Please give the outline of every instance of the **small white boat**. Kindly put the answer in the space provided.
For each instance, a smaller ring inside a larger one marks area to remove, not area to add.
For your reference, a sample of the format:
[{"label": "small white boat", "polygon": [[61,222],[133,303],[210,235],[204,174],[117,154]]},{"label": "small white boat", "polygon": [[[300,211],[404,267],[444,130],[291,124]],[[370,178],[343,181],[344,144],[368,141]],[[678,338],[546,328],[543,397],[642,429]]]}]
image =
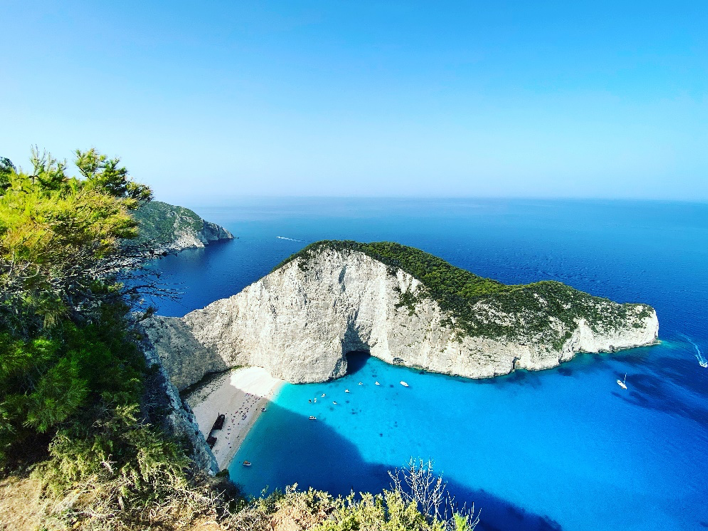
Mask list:
[{"label": "small white boat", "polygon": [[332,404],[337,405],[337,402],[335,401],[332,402],[334,403]]},{"label": "small white boat", "polygon": [[409,384],[404,381],[400,381],[400,384],[405,387],[409,387]]},{"label": "small white boat", "polygon": [[358,385],[363,385],[363,383],[362,382],[358,382]]},{"label": "small white boat", "polygon": [[700,366],[704,368],[708,368],[708,361],[703,356],[702,352],[698,346],[691,338],[684,334],[680,334],[692,344],[695,350],[695,356],[698,361]]},{"label": "small white boat", "polygon": [[316,417],[314,416],[309,416],[309,420],[316,420]]},{"label": "small white boat", "polygon": [[261,412],[266,412],[266,407],[262,407],[261,410]]},{"label": "small white boat", "polygon": [[316,403],[317,403],[317,398],[314,398],[313,402]]},{"label": "small white boat", "polygon": [[624,380],[621,380],[617,379],[617,384],[621,387],[626,390],[627,389],[626,382],[626,375],[625,373]]},{"label": "small white boat", "polygon": [[324,392],[321,396],[322,397],[324,398],[326,396]]},{"label": "small white boat", "polygon": [[375,385],[380,386],[381,384],[377,381],[376,380]]},{"label": "small white boat", "polygon": [[351,392],[347,389],[345,389],[345,393],[349,393]]},{"label": "small white boat", "polygon": [[251,466],[251,462],[247,461],[243,461],[243,466],[245,467],[249,467]]}]

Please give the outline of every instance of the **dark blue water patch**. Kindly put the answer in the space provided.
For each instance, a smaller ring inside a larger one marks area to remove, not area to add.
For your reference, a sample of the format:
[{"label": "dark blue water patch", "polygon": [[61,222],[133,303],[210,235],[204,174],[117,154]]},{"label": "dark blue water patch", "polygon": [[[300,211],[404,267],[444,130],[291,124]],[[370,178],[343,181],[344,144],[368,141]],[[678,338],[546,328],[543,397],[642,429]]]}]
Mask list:
[{"label": "dark blue water patch", "polygon": [[[296,476],[288,465],[289,457],[304,462],[318,479],[309,482],[307,486],[327,491],[334,495],[346,496],[351,492],[381,492],[392,487],[391,473],[396,468],[385,464],[365,461],[357,447],[326,424],[308,418],[276,405],[270,405],[268,409],[268,417],[278,419],[263,430],[261,444],[266,447],[278,441],[283,441],[280,460],[267,459],[268,452],[252,452],[249,461],[253,464],[248,468],[241,466],[241,460],[236,461],[230,466],[231,478],[241,490],[256,495],[251,489],[254,479],[260,477],[266,492],[281,487],[281,480],[276,484],[268,484],[268,478],[280,478],[287,484],[297,483]],[[490,531],[495,529],[529,531],[561,530],[560,526],[547,515],[538,515],[481,489],[470,488],[443,476],[449,493],[459,509],[483,508],[479,530]],[[298,448],[290,452],[286,449],[295,443],[292,433],[297,433]],[[310,449],[304,455],[298,451],[301,447]],[[379,439],[386,435],[379,431]]]},{"label": "dark blue water patch", "polygon": [[367,352],[354,351],[347,354],[347,374],[353,375],[363,369],[370,356],[371,355]]},{"label": "dark blue water patch", "polygon": [[686,400],[679,396],[666,382],[655,376],[643,374],[628,376],[630,391],[625,393],[617,392],[617,396],[633,405],[657,411],[672,416],[681,416],[694,421],[702,428],[708,431],[708,407],[704,404]]}]

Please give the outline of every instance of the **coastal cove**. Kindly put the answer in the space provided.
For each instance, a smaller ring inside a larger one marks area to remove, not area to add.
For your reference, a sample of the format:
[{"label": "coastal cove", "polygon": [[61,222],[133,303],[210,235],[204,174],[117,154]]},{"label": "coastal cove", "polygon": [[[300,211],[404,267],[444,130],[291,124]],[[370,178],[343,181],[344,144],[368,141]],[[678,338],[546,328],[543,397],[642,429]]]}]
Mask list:
[{"label": "coastal cove", "polygon": [[[559,280],[584,291],[622,302],[645,302],[655,307],[661,321],[660,346],[604,355],[583,354],[557,368],[537,373],[517,372],[493,380],[470,381],[390,366],[376,359],[361,359],[357,372],[325,384],[284,385],[247,436],[231,467],[232,478],[252,494],[295,482],[345,494],[351,489],[376,491],[388,485],[386,470],[403,464],[411,456],[433,459],[460,498],[484,509],[481,529],[592,529],[615,526],[627,529],[692,529],[708,519],[703,503],[707,489],[700,479],[708,474],[703,453],[707,442],[706,371],[697,363],[696,352],[706,350],[706,333],[698,317],[705,314],[708,285],[705,273],[708,208],[702,205],[659,203],[494,201],[293,200],[289,202],[245,202],[229,208],[195,209],[199,214],[239,234],[240,240],[165,258],[156,265],[168,280],[186,291],[182,301],[161,303],[160,314],[178,316],[238,291],[307,243],[321,239],[392,240],[418,247],[467,270],[508,283]],[[626,372],[629,390],[623,391],[614,381]],[[307,403],[323,394],[337,402]],[[237,464],[246,458],[254,464],[247,470]],[[317,421],[307,420],[317,406]]]}]

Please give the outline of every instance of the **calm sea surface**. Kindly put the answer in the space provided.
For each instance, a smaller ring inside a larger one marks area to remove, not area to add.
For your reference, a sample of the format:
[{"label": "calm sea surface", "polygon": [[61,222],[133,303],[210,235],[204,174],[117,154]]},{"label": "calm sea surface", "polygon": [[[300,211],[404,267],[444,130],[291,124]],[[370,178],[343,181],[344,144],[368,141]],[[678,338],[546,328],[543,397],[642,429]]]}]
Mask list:
[{"label": "calm sea surface", "polygon": [[[270,271],[279,262],[308,243],[322,239],[389,240],[420,248],[463,268],[511,284],[551,279],[621,302],[645,302],[657,308],[662,345],[610,355],[583,354],[559,368],[536,373],[520,372],[493,380],[472,381],[392,367],[362,355],[351,355],[352,372],[346,378],[326,384],[285,385],[267,412],[257,421],[230,468],[232,479],[252,494],[294,483],[342,494],[362,490],[379,491],[389,485],[387,470],[404,464],[412,456],[432,460],[460,501],[474,502],[482,511],[482,530],[670,530],[708,529],[708,370],[699,366],[699,358],[708,354],[708,205],[681,203],[487,200],[304,199],[242,201],[227,208],[194,208],[200,215],[231,230],[239,239],[165,258],[158,263],[165,282],[178,286],[185,294],[179,302],[158,302],[161,314],[179,316],[237,292]],[[614,382],[626,373],[628,390],[624,391]],[[239,465],[245,458],[254,464],[248,470]]]}]

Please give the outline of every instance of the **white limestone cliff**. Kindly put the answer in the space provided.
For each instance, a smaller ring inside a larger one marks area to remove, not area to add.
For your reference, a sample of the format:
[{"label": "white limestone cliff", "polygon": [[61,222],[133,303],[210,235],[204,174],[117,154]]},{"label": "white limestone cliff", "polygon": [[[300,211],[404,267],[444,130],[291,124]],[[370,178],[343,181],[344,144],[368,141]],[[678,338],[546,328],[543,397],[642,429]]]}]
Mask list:
[{"label": "white limestone cliff", "polygon": [[[182,318],[155,317],[145,322],[144,327],[154,356],[158,356],[175,386],[180,390],[198,381],[206,374],[239,365],[261,366],[275,376],[294,383],[325,381],[343,376],[347,371],[347,352],[363,350],[386,362],[472,378],[485,378],[506,374],[516,369],[540,370],[556,366],[580,352],[608,352],[656,343],[658,335],[658,319],[654,310],[644,305],[625,305],[624,321],[611,326],[601,320],[591,323],[579,318],[572,327],[550,314],[541,316],[556,335],[565,339],[558,344],[540,340],[532,334],[519,333],[511,337],[492,337],[462,333],[455,326],[455,317],[444,311],[433,298],[425,296],[425,287],[415,278],[401,269],[389,266],[359,251],[325,248],[309,259],[298,257],[231,297],[217,301]],[[473,306],[482,321],[502,324],[521,331],[524,327],[523,313],[512,314],[500,312],[492,303],[482,300]],[[622,305],[603,299],[593,299],[598,314],[615,315]],[[401,304],[401,293],[417,295],[412,307]],[[539,300],[539,307],[547,306],[546,301]]]}]

